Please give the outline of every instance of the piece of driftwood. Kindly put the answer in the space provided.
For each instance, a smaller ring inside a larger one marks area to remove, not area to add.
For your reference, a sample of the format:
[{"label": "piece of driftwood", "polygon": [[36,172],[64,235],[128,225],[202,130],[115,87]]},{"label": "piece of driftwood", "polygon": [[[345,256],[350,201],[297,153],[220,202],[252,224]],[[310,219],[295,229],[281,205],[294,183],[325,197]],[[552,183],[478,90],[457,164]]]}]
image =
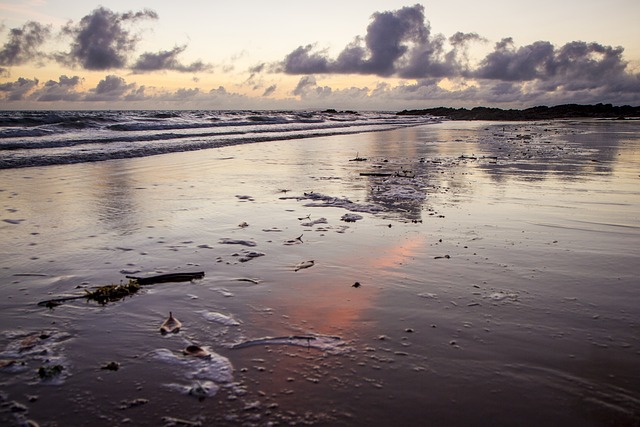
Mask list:
[{"label": "piece of driftwood", "polygon": [[137,293],[141,285],[134,280],[130,280],[128,283],[116,285],[107,285],[96,288],[92,290],[85,290],[85,294],[51,299],[39,302],[38,305],[52,308],[62,304],[63,302],[80,299],[92,300],[104,305],[110,302],[114,302]]},{"label": "piece of driftwood", "polygon": [[135,280],[141,285],[146,285],[158,283],[190,281],[196,279],[200,279],[204,277],[205,273],[203,272],[186,272],[182,273],[171,273],[145,277],[129,276],[125,277],[129,279]]},{"label": "piece of driftwood", "polygon": [[393,174],[389,172],[362,172],[361,171],[360,176],[384,177],[391,176],[393,175]]},{"label": "piece of driftwood", "polygon": [[130,280],[126,284],[102,286],[90,291],[85,289],[85,295],[76,295],[50,299],[38,302],[38,306],[44,306],[48,308],[53,308],[65,302],[80,299],[93,300],[103,305],[109,302],[117,301],[133,294],[139,290],[140,286],[149,285],[157,283],[176,282],[190,281],[196,279],[204,278],[205,272],[189,272],[187,273],[172,273],[146,277],[125,276]]}]

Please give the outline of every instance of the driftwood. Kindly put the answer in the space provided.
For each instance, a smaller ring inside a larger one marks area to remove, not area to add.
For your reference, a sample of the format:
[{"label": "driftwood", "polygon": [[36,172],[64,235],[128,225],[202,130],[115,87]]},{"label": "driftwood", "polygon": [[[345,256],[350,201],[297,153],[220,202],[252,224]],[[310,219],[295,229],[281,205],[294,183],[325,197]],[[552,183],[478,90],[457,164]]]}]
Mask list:
[{"label": "driftwood", "polygon": [[109,302],[114,302],[137,293],[141,285],[134,280],[130,280],[127,284],[101,286],[92,290],[85,290],[85,295],[77,295],[66,297],[55,298],[39,302],[38,305],[52,308],[62,304],[64,302],[84,298],[88,300],[92,300],[104,305]]},{"label": "driftwood", "polygon": [[362,172],[361,171],[360,176],[364,176],[383,177],[392,176],[393,174],[394,173],[384,172]]},{"label": "driftwood", "polygon": [[190,281],[194,279],[201,279],[206,274],[203,272],[192,272],[188,273],[174,273],[145,277],[125,276],[131,280],[126,284],[101,286],[91,291],[85,289],[85,294],[50,299],[38,302],[37,306],[44,306],[50,308],[60,305],[64,302],[81,299],[93,300],[103,305],[109,302],[117,301],[126,297],[134,294],[139,290],[141,286],[158,283]]},{"label": "driftwood", "polygon": [[126,276],[126,278],[135,280],[141,285],[146,285],[158,283],[190,281],[196,279],[200,279],[204,277],[205,273],[203,272],[191,272],[187,273],[171,273],[153,276],[146,277]]}]

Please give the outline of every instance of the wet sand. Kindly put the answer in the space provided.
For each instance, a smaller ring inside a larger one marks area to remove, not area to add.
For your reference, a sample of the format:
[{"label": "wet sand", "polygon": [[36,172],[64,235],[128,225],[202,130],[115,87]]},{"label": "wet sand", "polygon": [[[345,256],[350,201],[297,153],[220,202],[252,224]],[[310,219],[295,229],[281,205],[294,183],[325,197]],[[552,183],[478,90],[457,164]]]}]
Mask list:
[{"label": "wet sand", "polygon": [[[28,419],[47,425],[179,425],[176,419],[209,425],[478,425],[637,425],[640,414],[640,351],[638,274],[640,270],[640,122],[591,120],[526,123],[452,122],[386,132],[265,143],[117,161],[0,171],[0,333],[0,422],[13,426]],[[37,302],[127,280],[125,275],[146,275],[204,270],[201,281],[148,285],[129,298],[103,306],[79,299],[48,310]],[[159,328],[171,312],[183,323],[179,333],[162,335]],[[191,344],[201,346],[213,356],[205,361],[181,354]],[[63,369],[40,379],[39,367]],[[119,370],[100,369],[117,361]]]}]

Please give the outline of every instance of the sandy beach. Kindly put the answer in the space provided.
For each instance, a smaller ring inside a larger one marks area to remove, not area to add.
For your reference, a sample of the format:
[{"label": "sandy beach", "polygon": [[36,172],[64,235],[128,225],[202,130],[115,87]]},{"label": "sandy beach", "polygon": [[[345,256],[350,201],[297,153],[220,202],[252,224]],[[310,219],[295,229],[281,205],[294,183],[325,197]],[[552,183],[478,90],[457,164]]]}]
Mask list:
[{"label": "sandy beach", "polygon": [[[529,122],[447,122],[388,131],[268,142],[138,158],[45,167],[0,170],[0,423],[21,426],[29,419],[41,426],[219,425],[465,426],[483,424],[495,426],[637,426],[640,418],[640,314],[638,281],[640,258],[640,121],[573,120]],[[144,285],[136,295],[104,305],[80,299],[48,309],[37,302],[123,282],[131,276],[204,271],[204,279]],[[171,312],[183,325],[179,332],[162,335],[159,328]],[[182,354],[189,345],[200,346],[211,355],[204,359]]]}]

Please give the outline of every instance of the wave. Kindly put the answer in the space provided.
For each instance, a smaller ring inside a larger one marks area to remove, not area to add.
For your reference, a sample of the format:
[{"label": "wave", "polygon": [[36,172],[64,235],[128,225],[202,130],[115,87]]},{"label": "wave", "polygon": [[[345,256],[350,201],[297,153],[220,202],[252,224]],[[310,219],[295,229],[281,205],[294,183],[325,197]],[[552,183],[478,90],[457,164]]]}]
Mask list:
[{"label": "wave", "polygon": [[238,144],[386,130],[435,122],[434,118],[416,117],[403,117],[390,113],[277,112],[235,111],[116,111],[70,112],[0,112],[0,169],[73,163],[145,156],[172,152],[189,151]]}]

